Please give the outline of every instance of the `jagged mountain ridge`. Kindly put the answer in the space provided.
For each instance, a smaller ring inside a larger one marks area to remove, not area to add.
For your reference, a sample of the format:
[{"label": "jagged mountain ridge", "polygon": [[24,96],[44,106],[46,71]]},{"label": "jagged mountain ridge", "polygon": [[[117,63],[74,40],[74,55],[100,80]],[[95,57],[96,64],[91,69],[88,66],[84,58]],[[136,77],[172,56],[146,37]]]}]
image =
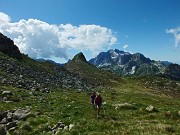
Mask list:
[{"label": "jagged mountain ridge", "polygon": [[[99,68],[102,68],[106,70],[109,70],[117,74],[124,76],[134,75],[136,76],[151,75],[164,74],[167,70],[170,65],[174,65],[167,62],[155,61],[145,57],[144,55],[140,53],[136,53],[132,54],[128,52],[121,51],[117,49],[113,50],[110,50],[106,52],[102,52],[96,57],[90,60],[89,61],[89,62]],[[179,74],[180,70],[176,70],[176,74],[175,72],[176,78],[180,78]],[[169,70],[173,70],[172,68],[167,71],[171,72]],[[167,76],[171,76],[171,74],[167,74],[169,75]]]}]

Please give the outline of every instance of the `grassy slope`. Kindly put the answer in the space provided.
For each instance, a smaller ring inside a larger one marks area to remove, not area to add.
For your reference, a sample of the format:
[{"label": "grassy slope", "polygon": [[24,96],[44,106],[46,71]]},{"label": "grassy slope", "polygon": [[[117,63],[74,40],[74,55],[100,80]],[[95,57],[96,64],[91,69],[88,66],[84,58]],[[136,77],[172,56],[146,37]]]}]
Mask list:
[{"label": "grassy slope", "polygon": [[81,77],[82,78],[83,78],[89,82],[91,82],[94,86],[99,85],[104,85],[108,86],[115,85],[120,81],[121,81],[119,77],[118,76],[113,74],[110,72],[96,68],[96,67],[88,63],[83,61],[82,63],[82,61],[76,62],[73,61],[69,62],[69,63],[65,65],[65,67],[68,71],[77,75]]},{"label": "grassy slope", "polygon": [[[0,86],[0,90],[10,90],[14,92],[13,98],[19,98],[21,102],[14,102],[8,103],[0,102],[0,110],[11,110],[17,108],[30,108],[33,114],[39,114],[37,115],[33,115],[26,120],[21,122],[16,130],[19,130],[21,134],[52,134],[47,126],[53,126],[59,121],[63,121],[67,125],[71,124],[75,124],[75,127],[70,131],[62,131],[58,134],[72,135],[71,134],[93,135],[118,134],[138,134],[136,135],[143,134],[153,135],[166,134],[176,134],[180,133],[179,122],[180,124],[180,117],[176,111],[180,111],[180,103],[179,99],[165,96],[161,95],[153,94],[147,89],[142,88],[141,84],[137,80],[131,79],[124,79],[124,83],[120,86],[109,90],[101,90],[101,94],[104,100],[108,104],[104,105],[105,111],[105,115],[102,109],[101,114],[101,119],[96,119],[96,114],[92,107],[89,103],[89,93],[85,92],[69,91],[59,90],[48,94],[36,92],[31,93],[26,90],[20,90],[15,88]],[[137,109],[129,108],[125,108],[117,109],[112,105],[116,103],[129,103],[135,106]],[[150,105],[152,105],[160,111],[158,112],[150,113],[145,111],[145,108]],[[170,111],[170,115],[166,115],[166,111]],[[13,134],[14,130],[10,133]],[[26,128],[29,126],[30,128]]]},{"label": "grassy slope", "polygon": [[55,67],[55,65],[49,62],[38,62],[34,60],[23,54],[23,60],[21,61],[19,61],[4,54],[0,52],[0,59],[5,60],[11,62],[17,63],[18,65],[23,67],[26,66],[36,70],[38,69],[38,70],[50,73],[52,73],[56,74],[57,73],[53,70]]},{"label": "grassy slope", "polygon": [[[158,134],[176,134],[180,133],[179,125],[180,121],[180,117],[177,112],[180,111],[180,102],[178,98],[169,97],[164,95],[163,93],[153,94],[151,89],[146,89],[141,82],[136,79],[125,78],[120,80],[119,85],[116,76],[104,71],[98,70],[94,67],[80,62],[78,66],[72,65],[69,66],[74,73],[75,69],[82,76],[93,83],[98,84],[100,79],[104,83],[111,85],[112,81],[117,86],[111,89],[100,90],[104,100],[107,104],[105,106],[105,114],[101,110],[101,119],[96,119],[96,112],[94,111],[89,103],[89,93],[85,92],[67,91],[60,89],[47,94],[34,91],[29,91],[7,86],[0,86],[0,90],[10,90],[15,94],[9,98],[15,102],[4,103],[6,102],[0,102],[0,110],[11,110],[19,108],[30,108],[32,115],[25,121],[21,121],[16,129],[11,130],[9,134],[16,134],[13,132],[18,131],[22,134],[52,134],[48,127],[57,124],[58,121],[63,121],[66,125],[75,124],[75,127],[70,131],[62,131],[58,134],[80,134],[84,135],[119,134]],[[38,63],[26,57],[23,62],[24,63],[18,62],[21,64],[44,71],[54,73],[53,66],[51,63]],[[117,103],[129,103],[135,106],[137,109],[129,108],[115,109],[114,104]],[[157,108],[160,112],[149,113],[145,111],[145,107],[152,105]],[[17,61],[4,55],[3,57],[7,57],[11,61]],[[170,110],[170,115],[165,113]],[[4,72],[0,70],[0,74],[4,74]]]}]

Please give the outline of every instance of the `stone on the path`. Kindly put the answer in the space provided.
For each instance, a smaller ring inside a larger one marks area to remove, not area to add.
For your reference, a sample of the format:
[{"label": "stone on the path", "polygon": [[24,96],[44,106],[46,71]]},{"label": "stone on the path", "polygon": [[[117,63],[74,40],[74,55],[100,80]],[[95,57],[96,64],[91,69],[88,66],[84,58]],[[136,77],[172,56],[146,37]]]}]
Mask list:
[{"label": "stone on the path", "polygon": [[153,108],[155,107],[151,105],[147,107],[146,110],[146,111],[151,112],[155,112],[159,111],[155,108]]}]

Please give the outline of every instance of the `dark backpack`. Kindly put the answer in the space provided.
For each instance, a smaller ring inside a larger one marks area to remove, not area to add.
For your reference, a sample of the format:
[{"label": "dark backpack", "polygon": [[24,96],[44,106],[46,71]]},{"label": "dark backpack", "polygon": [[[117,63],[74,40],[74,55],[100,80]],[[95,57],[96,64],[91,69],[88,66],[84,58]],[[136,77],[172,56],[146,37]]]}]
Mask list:
[{"label": "dark backpack", "polygon": [[91,101],[93,104],[96,97],[96,95],[91,95]]},{"label": "dark backpack", "polygon": [[95,99],[95,103],[99,105],[101,105],[102,101],[102,97],[101,96],[97,96]]}]

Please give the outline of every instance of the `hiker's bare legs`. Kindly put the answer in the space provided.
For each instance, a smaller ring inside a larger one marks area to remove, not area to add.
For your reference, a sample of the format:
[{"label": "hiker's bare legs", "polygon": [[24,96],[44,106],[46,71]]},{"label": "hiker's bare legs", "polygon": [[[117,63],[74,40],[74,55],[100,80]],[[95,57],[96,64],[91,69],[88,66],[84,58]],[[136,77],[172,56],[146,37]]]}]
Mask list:
[{"label": "hiker's bare legs", "polygon": [[97,117],[99,117],[100,113],[100,107],[101,106],[97,105]]}]

